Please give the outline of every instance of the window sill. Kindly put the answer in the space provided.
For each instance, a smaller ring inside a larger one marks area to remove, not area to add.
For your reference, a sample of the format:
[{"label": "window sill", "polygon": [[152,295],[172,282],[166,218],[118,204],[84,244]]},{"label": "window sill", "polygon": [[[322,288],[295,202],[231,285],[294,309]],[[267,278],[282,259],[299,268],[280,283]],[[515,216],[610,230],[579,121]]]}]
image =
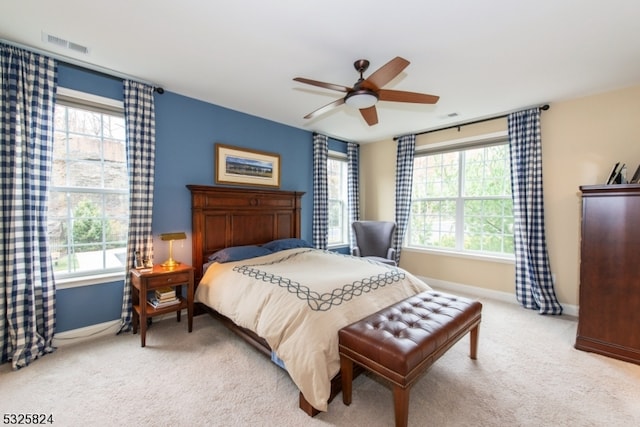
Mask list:
[{"label": "window sill", "polygon": [[67,278],[55,280],[57,290],[102,284],[117,281],[122,281],[126,278],[123,272],[118,272],[114,273],[110,273],[97,275]]},{"label": "window sill", "polygon": [[504,256],[464,252],[429,248],[407,247],[403,247],[401,250],[410,252],[423,253],[435,255],[461,258],[493,262],[500,263],[513,264],[515,260],[514,256],[510,256],[506,255]]}]

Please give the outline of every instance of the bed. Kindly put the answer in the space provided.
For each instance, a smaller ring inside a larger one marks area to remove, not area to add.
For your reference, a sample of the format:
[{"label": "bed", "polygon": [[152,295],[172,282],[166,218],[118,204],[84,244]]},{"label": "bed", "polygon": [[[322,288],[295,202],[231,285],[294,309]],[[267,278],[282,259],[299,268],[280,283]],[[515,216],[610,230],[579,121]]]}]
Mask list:
[{"label": "bed", "polygon": [[312,248],[300,239],[301,201],[304,193],[264,189],[249,189],[188,185],[192,202],[192,255],[196,279],[196,301],[201,307],[287,371],[299,390],[299,407],[311,416],[327,409],[327,405],[340,390],[340,380],[337,330],[408,296],[430,289],[427,285],[404,270],[363,259]]}]

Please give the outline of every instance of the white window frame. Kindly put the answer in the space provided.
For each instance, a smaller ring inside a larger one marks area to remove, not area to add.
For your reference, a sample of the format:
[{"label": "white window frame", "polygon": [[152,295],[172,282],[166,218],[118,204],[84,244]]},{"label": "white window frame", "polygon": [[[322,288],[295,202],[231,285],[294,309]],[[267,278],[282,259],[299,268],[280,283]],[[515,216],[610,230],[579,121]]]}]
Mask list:
[{"label": "white window frame", "polygon": [[[65,104],[111,114],[124,115],[124,103],[121,101],[71,89],[63,87],[57,87],[57,103]],[[72,275],[67,275],[55,278],[57,289],[64,289],[106,283],[119,280],[124,280],[127,268],[123,268],[122,271],[106,271],[102,273],[98,273],[94,272],[85,274],[80,273]],[[106,192],[113,192],[113,190],[106,190]]]},{"label": "white window frame", "polygon": [[[461,193],[464,183],[464,179],[463,174],[458,174],[458,194],[456,198],[456,244],[455,248],[447,248],[432,246],[419,246],[410,244],[411,226],[411,219],[410,219],[404,241],[404,248],[417,251],[436,253],[442,253],[454,256],[469,258],[479,258],[488,259],[505,262],[514,262],[514,254],[479,251],[464,250],[464,229],[463,206],[464,200],[469,200],[469,198],[461,197]],[[486,146],[504,144],[508,144],[508,133],[505,131],[448,141],[416,147],[415,157],[431,154],[440,153],[447,151],[459,151]],[[449,196],[449,200],[454,199]]]},{"label": "white window frame", "polygon": [[[342,216],[341,220],[342,224],[341,231],[342,240],[333,242],[329,241],[327,246],[329,248],[333,248],[349,246],[350,242],[348,200],[348,159],[345,153],[330,150],[328,156],[328,161],[336,161],[341,162],[342,175],[340,186],[340,194],[335,197],[334,198],[331,189],[332,185],[329,185],[328,194],[329,215],[331,211],[331,206],[332,201],[338,201],[342,206]],[[331,226],[327,232],[331,233]],[[329,219],[329,224],[331,224],[330,217]]]}]

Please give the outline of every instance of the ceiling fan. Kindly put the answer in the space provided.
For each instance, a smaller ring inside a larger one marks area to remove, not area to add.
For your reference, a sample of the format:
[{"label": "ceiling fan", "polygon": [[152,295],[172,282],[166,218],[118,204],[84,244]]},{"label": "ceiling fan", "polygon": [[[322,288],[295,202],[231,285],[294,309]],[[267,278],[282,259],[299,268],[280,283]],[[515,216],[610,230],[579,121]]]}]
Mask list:
[{"label": "ceiling fan", "polygon": [[339,85],[298,77],[292,79],[299,82],[346,93],[344,97],[336,100],[308,114],[304,118],[309,119],[325,113],[343,104],[347,104],[359,109],[362,116],[369,126],[379,123],[375,104],[379,101],[385,101],[430,104],[435,104],[440,96],[411,92],[382,89],[382,87],[396,77],[409,65],[409,61],[400,57],[396,57],[381,67],[365,79],[362,74],[369,68],[369,60],[361,59],[354,62],[354,67],[360,74],[359,80],[351,87]]}]

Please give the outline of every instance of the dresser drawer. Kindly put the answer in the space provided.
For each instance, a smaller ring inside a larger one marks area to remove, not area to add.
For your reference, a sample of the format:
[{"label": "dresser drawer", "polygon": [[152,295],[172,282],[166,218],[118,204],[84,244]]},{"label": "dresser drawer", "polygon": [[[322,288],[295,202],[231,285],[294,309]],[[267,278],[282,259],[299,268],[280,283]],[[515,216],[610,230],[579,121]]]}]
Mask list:
[{"label": "dresser drawer", "polygon": [[153,287],[170,286],[184,284],[188,283],[191,275],[187,272],[184,273],[179,273],[148,278],[147,281],[147,285],[149,288]]}]

